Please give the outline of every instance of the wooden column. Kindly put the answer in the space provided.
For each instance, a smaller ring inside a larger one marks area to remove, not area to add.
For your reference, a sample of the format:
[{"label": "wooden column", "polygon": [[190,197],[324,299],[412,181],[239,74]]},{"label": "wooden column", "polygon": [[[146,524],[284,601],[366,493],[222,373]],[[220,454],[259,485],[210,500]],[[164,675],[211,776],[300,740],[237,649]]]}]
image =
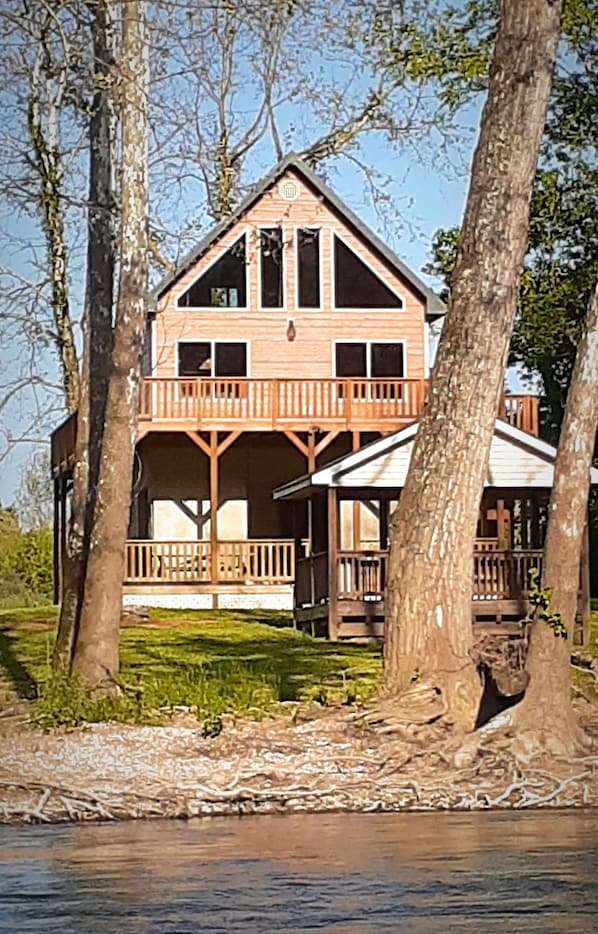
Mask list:
[{"label": "wooden column", "polygon": [[[353,501],[353,549],[358,552],[361,548],[361,503],[358,501]],[[352,434],[352,449],[354,453],[360,449],[360,432],[353,431]]]},{"label": "wooden column", "polygon": [[388,550],[389,523],[389,502],[386,498],[379,501],[379,545],[381,550]]},{"label": "wooden column", "polygon": [[60,478],[55,477],[53,480],[53,604],[59,604],[60,582],[60,524],[60,490],[61,482]]},{"label": "wooden column", "polygon": [[328,573],[329,637],[331,641],[338,641],[338,602],[337,598],[338,586],[337,560],[338,542],[338,509],[337,492],[335,488],[329,487],[327,493],[328,539]]},{"label": "wooden column", "polygon": [[211,583],[217,583],[219,576],[218,543],[218,513],[219,491],[218,458],[218,433],[213,430],[210,434],[210,532],[211,554]]},{"label": "wooden column", "polygon": [[590,550],[589,517],[586,521],[583,538],[580,568],[580,587],[579,608],[582,624],[582,645],[588,648],[590,641],[590,623],[591,617],[590,594]]}]

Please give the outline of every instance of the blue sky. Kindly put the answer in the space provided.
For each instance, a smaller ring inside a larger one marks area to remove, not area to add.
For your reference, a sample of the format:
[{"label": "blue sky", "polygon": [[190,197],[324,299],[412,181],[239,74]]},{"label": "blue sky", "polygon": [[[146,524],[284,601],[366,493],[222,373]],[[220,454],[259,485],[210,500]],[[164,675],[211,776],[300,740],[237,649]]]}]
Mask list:
[{"label": "blue sky", "polygon": [[[364,139],[363,154],[366,160],[393,179],[390,193],[396,208],[396,214],[387,211],[382,222],[363,184],[363,178],[355,167],[343,160],[327,173],[328,183],[353,210],[397,252],[414,271],[421,273],[422,268],[430,259],[430,245],[433,234],[439,228],[460,224],[467,189],[469,164],[473,150],[479,115],[478,108],[473,108],[461,117],[463,128],[460,143],[450,148],[432,165],[434,143],[430,142],[424,160],[409,152],[398,155],[379,137]],[[0,503],[7,505],[14,497],[21,471],[31,454],[31,447],[19,444],[0,465]],[[16,434],[28,412],[26,404],[12,410],[5,423]],[[27,241],[31,234],[31,226],[27,219],[17,220],[13,223],[14,239]],[[9,372],[14,358],[9,347],[0,347],[0,366],[3,374]],[[82,262],[74,270],[73,296],[81,295]],[[1,264],[14,267],[15,259],[5,241]],[[57,372],[56,362],[49,352],[46,356],[49,375]],[[176,230],[176,215],[172,220],[171,228]]]}]

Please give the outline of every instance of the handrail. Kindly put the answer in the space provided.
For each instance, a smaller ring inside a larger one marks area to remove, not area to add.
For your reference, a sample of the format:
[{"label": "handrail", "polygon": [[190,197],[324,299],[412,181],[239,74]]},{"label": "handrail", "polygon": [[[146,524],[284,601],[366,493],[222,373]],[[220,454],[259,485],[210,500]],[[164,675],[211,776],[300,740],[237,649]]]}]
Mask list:
[{"label": "handrail", "polygon": [[253,539],[249,540],[221,541],[217,543],[217,579],[212,581],[211,542],[207,540],[130,540],[126,542],[124,579],[126,583],[191,583],[195,582],[216,583],[266,583],[270,584],[291,583],[294,578],[294,540]]}]

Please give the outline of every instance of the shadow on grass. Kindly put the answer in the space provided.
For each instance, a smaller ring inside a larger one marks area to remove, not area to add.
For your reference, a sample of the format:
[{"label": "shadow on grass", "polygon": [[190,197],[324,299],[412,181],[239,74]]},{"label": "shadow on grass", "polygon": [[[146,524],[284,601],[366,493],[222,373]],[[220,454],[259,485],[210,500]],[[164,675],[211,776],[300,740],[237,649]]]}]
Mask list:
[{"label": "shadow on grass", "polygon": [[26,666],[20,661],[15,650],[17,642],[14,636],[7,629],[0,629],[0,677],[5,674],[10,680],[10,685],[18,696],[25,699],[34,699],[37,695],[37,684]]},{"label": "shadow on grass", "polygon": [[331,644],[292,632],[284,633],[275,630],[267,637],[267,627],[250,627],[237,626],[222,634],[214,632],[218,626],[185,630],[162,630],[129,632],[121,644],[122,664],[133,674],[145,678],[149,673],[158,678],[172,676],[188,681],[199,671],[208,677],[212,675],[221,681],[259,680],[269,684],[280,702],[298,700],[306,689],[314,690],[319,686],[339,687],[347,683],[374,682],[380,673],[380,646]]}]

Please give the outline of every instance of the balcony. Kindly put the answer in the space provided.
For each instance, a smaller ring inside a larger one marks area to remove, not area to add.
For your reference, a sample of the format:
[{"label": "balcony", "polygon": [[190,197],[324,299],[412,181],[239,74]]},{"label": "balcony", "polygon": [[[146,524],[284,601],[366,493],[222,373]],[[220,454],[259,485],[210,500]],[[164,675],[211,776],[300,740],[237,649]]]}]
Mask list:
[{"label": "balcony", "polygon": [[[392,431],[416,420],[421,413],[427,391],[427,380],[391,379],[254,379],[150,378],[142,381],[140,405],[140,429],[163,430],[229,430],[242,427],[246,430],[304,430],[312,428],[341,431]],[[517,428],[538,435],[538,397],[509,395],[502,398],[499,415]]]},{"label": "balcony", "polygon": [[[321,429],[327,431],[395,431],[417,419],[421,413],[427,393],[427,380],[303,379],[260,379],[146,378],[141,383],[138,433],[140,437],[151,431],[277,431]],[[538,397],[529,395],[504,395],[501,401],[498,415],[510,424],[533,435],[538,435]],[[76,415],[71,415],[52,435],[52,469],[55,477],[68,473],[74,464],[76,435]]]}]

